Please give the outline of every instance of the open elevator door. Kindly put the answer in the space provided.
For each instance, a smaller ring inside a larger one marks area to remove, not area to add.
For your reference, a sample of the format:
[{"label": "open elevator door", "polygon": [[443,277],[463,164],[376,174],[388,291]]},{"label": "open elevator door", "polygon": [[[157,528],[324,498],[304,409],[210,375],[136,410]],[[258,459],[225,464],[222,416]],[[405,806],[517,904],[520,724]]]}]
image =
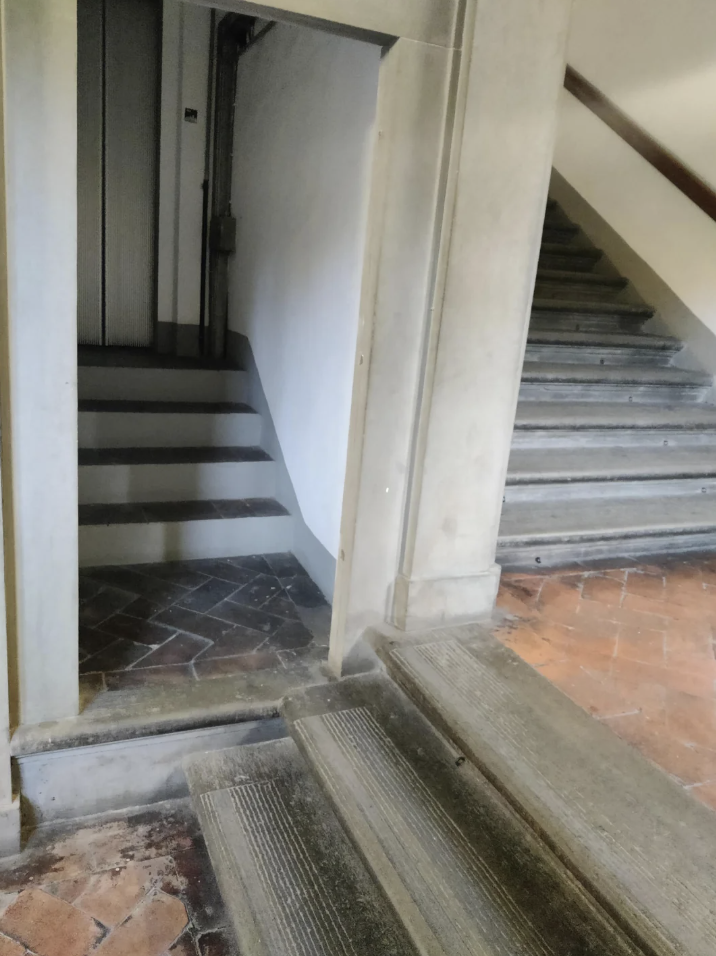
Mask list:
[{"label": "open elevator door", "polygon": [[157,242],[162,0],[78,0],[78,343],[92,345],[152,346],[154,339],[156,307]]}]

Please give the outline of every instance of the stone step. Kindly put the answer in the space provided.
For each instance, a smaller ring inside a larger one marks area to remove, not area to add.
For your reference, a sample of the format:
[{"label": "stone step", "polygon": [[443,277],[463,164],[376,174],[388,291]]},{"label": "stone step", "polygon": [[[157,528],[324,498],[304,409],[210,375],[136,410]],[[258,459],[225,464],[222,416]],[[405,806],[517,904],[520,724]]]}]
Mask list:
[{"label": "stone step", "polygon": [[284,552],[292,549],[293,520],[283,506],[273,499],[250,498],[237,500],[177,501],[159,501],[124,504],[84,504],[79,507],[79,566],[119,565]]},{"label": "stone step", "polygon": [[245,372],[229,369],[211,369],[182,364],[177,367],[130,367],[95,365],[78,365],[78,395],[80,400],[122,400],[130,397],[134,400],[149,401],[220,402],[245,402],[247,391],[247,377]]},{"label": "stone step", "polygon": [[584,273],[590,272],[598,261],[603,258],[602,252],[597,249],[565,246],[558,243],[543,242],[540,249],[539,262],[540,267]]},{"label": "stone step", "polygon": [[580,231],[578,227],[570,224],[562,223],[558,224],[545,221],[543,228],[543,242],[558,244],[564,244],[571,243],[576,237]]},{"label": "stone step", "polygon": [[614,332],[619,331],[638,332],[647,320],[654,316],[654,310],[649,307],[620,302],[606,303],[584,301],[535,298],[533,301],[530,331],[539,331],[547,329],[593,332]]},{"label": "stone step", "polygon": [[242,956],[418,956],[409,940],[343,832],[328,803],[308,771],[295,744],[288,739],[188,757],[185,765],[190,791]]},{"label": "stone step", "polygon": [[[620,366],[629,365],[652,366],[669,366],[682,348],[682,344],[675,340],[638,335],[600,333],[536,331],[528,340],[524,361],[566,364]],[[655,338],[655,344],[650,343],[649,338]]]},{"label": "stone step", "polygon": [[615,278],[596,273],[581,274],[570,270],[550,269],[539,267],[536,278],[535,297],[542,299],[573,299],[577,297],[581,300],[612,301],[628,286],[628,280],[621,278]]},{"label": "stone step", "polygon": [[549,566],[599,557],[646,555],[716,550],[716,509],[711,493],[659,497],[615,496],[599,500],[588,497],[554,501],[508,503],[503,506],[496,561],[506,567]]},{"label": "stone step", "polygon": [[524,363],[520,391],[520,401],[613,402],[641,403],[688,402],[698,403],[706,399],[713,383],[712,377],[706,373],[671,367],[589,365],[576,363],[550,363],[529,361]]},{"label": "stone step", "polygon": [[177,447],[259,445],[261,440],[261,418],[249,405],[233,402],[167,402],[135,400],[80,400],[79,405],[78,434],[80,448]]},{"label": "stone step", "polygon": [[605,432],[611,434],[615,443],[630,440],[637,433],[646,432],[650,442],[655,439],[667,441],[674,435],[713,437],[716,433],[716,407],[705,404],[673,405],[635,405],[627,410],[620,402],[607,403],[587,402],[578,403],[520,402],[517,408],[515,424],[515,439],[539,440],[548,433],[556,435],[561,434],[570,442],[581,437],[586,444],[593,435],[603,438]]},{"label": "stone step", "polygon": [[487,776],[584,884],[602,900],[610,913],[647,952],[661,956],[711,956],[716,950],[716,915],[713,888],[716,883],[716,832],[711,811],[696,801],[681,786],[563,694],[533,668],[479,628],[443,629],[437,642],[435,632],[416,635],[414,644],[391,645],[386,642],[380,652],[393,676],[431,719]]},{"label": "stone step", "polygon": [[515,449],[510,456],[506,486],[513,487],[539,485],[579,483],[598,480],[612,482],[643,480],[716,478],[716,458],[712,448],[692,448],[666,447],[662,445],[654,448],[629,447],[560,449]]},{"label": "stone step", "polygon": [[355,846],[402,922],[417,951],[432,956],[554,956],[564,954],[625,956],[636,951],[620,934],[491,785],[440,736],[389,680],[381,677],[351,679],[326,688],[311,688],[285,699],[282,712],[294,737]]},{"label": "stone step", "polygon": [[270,497],[276,493],[275,464],[268,454],[257,446],[233,447],[161,448],[115,448],[79,449],[79,504],[95,504]]}]

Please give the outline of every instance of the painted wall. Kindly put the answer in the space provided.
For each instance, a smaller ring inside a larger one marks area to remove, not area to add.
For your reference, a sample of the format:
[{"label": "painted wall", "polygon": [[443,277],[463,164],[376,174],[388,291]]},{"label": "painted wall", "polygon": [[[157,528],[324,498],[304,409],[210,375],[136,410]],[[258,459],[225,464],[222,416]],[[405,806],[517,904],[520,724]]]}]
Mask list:
[{"label": "painted wall", "polygon": [[[713,39],[716,34],[716,6],[709,0],[682,0],[677,5],[668,0],[575,0],[567,60],[647,131],[716,188],[716,56]],[[715,336],[716,324],[716,224],[571,95],[563,91],[554,166],[563,177]],[[661,318],[703,356],[695,325],[666,313]],[[650,289],[636,285],[647,298]]]},{"label": "painted wall", "polygon": [[[163,9],[162,82],[159,199],[158,313],[160,346],[169,338],[170,345],[175,341],[166,324],[177,325],[179,351],[193,351],[200,314],[203,183],[205,172],[205,156],[210,50],[210,9],[179,0],[164,0]],[[187,122],[184,115],[186,108],[197,110],[197,122]]]},{"label": "painted wall", "polygon": [[76,340],[77,327],[76,0],[4,0],[5,93],[9,319],[2,337],[2,471],[11,690],[15,720],[30,723],[72,716],[78,709],[77,434]]},{"label": "painted wall", "polygon": [[237,250],[230,267],[229,329],[248,336],[286,465],[305,524],[332,556],[337,553],[342,502],[359,303],[369,168],[378,79],[379,49],[374,46],[280,23],[239,61],[235,127],[233,209],[238,220]]}]

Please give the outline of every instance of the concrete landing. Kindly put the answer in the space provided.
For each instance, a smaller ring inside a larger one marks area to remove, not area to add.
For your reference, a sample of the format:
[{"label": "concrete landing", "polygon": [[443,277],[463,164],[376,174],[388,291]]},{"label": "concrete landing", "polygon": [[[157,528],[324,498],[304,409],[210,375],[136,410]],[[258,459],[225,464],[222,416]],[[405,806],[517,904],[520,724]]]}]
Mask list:
[{"label": "concrete landing", "polygon": [[543,956],[565,954],[625,956],[636,952],[486,780],[453,748],[449,746],[391,682],[380,676],[343,681],[339,685],[311,688],[284,701],[283,716],[344,826],[421,953],[442,956]]},{"label": "concrete landing", "polygon": [[185,766],[192,795],[242,956],[411,956],[416,953],[348,841],[292,741],[285,740],[188,758]]},{"label": "concrete landing", "polygon": [[427,632],[424,643],[391,646],[387,641],[380,652],[393,676],[433,720],[476,763],[569,866],[648,952],[662,956],[712,956],[716,949],[716,833],[711,812],[688,796],[675,782],[569,700],[520,658],[476,627]]}]

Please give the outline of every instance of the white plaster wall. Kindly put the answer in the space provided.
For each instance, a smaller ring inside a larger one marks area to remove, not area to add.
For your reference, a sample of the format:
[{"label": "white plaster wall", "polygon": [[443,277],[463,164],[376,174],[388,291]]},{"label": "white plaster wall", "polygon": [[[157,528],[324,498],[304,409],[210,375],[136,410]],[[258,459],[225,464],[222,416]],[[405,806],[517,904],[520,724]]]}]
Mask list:
[{"label": "white plaster wall", "polygon": [[[709,0],[611,0],[575,0],[567,61],[704,179],[716,186],[716,48],[716,6]],[[554,164],[556,169],[713,334],[716,330],[716,224],[569,93],[563,92]],[[674,318],[673,331],[689,340],[695,336]],[[661,318],[669,325],[673,318],[665,313]]]},{"label": "white plaster wall", "polygon": [[6,62],[5,101],[9,319],[2,343],[3,500],[8,564],[8,618],[14,719],[29,723],[72,716],[78,708],[77,645],[78,627],[77,566],[77,331],[76,0],[7,0],[3,3]]},{"label": "white plaster wall", "polygon": [[378,77],[379,49],[374,46],[280,23],[239,61],[235,127],[233,209],[238,220],[237,249],[230,270],[229,328],[249,338],[270,412],[305,524],[332,556],[337,554],[343,491],[359,303],[368,181]]},{"label": "white plaster wall", "polygon": [[[211,10],[180,0],[164,0],[163,11],[162,81],[159,196],[158,317],[160,322],[172,322],[184,325],[199,325],[200,305],[203,193],[202,184],[205,173],[205,153],[207,122],[207,87],[209,80]],[[197,109],[198,123],[185,122],[184,108]]]}]

